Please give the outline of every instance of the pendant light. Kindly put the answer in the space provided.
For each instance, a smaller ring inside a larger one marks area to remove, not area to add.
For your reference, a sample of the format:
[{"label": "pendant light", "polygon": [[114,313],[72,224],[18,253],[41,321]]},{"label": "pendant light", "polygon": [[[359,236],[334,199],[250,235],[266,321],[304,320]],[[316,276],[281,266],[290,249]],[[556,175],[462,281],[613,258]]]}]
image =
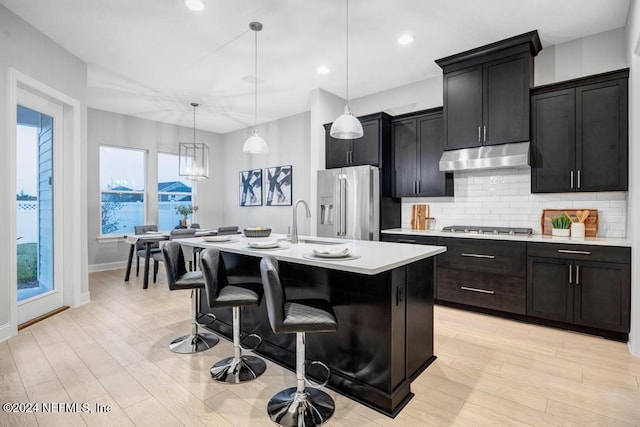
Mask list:
[{"label": "pendant light", "polygon": [[348,0],[346,0],[346,103],[343,114],[336,119],[333,123],[330,130],[330,136],[337,139],[355,139],[363,136],[363,130],[362,125],[358,119],[352,114],[349,105],[348,79],[349,75],[349,27]]},{"label": "pendant light", "polygon": [[257,84],[258,80],[257,65],[257,33],[262,30],[263,26],[260,22],[251,22],[248,27],[255,32],[255,68],[254,81],[255,85],[254,90],[254,130],[251,136],[244,142],[243,149],[243,153],[259,154],[268,153],[268,146],[265,140],[259,135],[257,127]]},{"label": "pendant light", "polygon": [[196,127],[195,120],[196,108],[200,105],[197,103],[190,103],[193,108],[193,143],[179,143],[179,176],[183,176],[193,180],[200,180],[207,179],[209,174],[209,148],[205,143],[196,143]]}]

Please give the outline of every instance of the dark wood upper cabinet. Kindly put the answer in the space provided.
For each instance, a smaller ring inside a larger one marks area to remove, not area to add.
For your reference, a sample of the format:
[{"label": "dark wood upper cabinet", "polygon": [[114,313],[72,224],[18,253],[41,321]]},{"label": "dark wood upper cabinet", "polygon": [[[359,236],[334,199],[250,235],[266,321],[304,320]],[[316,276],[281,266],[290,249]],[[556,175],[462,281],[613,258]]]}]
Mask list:
[{"label": "dark wood upper cabinet", "polygon": [[377,113],[370,115],[359,117],[363,127],[363,137],[356,139],[343,140],[331,137],[329,133],[331,127],[331,123],[325,124],[325,143],[326,169],[352,166],[367,165],[373,165],[382,168],[385,159],[383,154],[384,150],[390,151],[390,126],[391,116],[384,113]]},{"label": "dark wood upper cabinet", "polygon": [[435,61],[443,69],[444,111],[444,150],[529,141],[529,95],[533,80],[533,58],[542,49],[537,30],[525,34]]},{"label": "dark wood upper cabinet", "polygon": [[392,136],[394,160],[394,197],[420,197],[453,196],[453,174],[439,171],[439,161],[442,154],[443,132],[442,109],[437,108],[395,117],[392,123]]},{"label": "dark wood upper cabinet", "polygon": [[627,69],[540,87],[533,90],[531,98],[532,160],[532,193],[588,191],[628,191],[628,73]]}]

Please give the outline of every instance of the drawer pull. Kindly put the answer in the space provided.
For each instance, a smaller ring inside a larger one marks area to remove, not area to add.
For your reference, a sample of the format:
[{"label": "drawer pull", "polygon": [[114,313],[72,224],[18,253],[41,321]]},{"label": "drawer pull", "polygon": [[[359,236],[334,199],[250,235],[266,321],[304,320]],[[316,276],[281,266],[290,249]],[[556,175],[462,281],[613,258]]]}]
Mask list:
[{"label": "drawer pull", "polygon": [[399,243],[416,243],[416,240],[414,239],[397,239],[396,242]]},{"label": "drawer pull", "polygon": [[478,254],[468,253],[461,253],[462,256],[465,257],[481,258],[488,259],[495,259],[495,256],[491,255]]},{"label": "drawer pull", "polygon": [[460,286],[461,291],[462,290],[480,293],[487,294],[491,294],[491,295],[495,294],[495,292],[491,290],[488,290],[477,288],[468,287],[464,286]]},{"label": "drawer pull", "polygon": [[559,252],[557,253],[574,254],[587,255],[591,255],[591,251],[570,250],[561,249],[557,251]]}]

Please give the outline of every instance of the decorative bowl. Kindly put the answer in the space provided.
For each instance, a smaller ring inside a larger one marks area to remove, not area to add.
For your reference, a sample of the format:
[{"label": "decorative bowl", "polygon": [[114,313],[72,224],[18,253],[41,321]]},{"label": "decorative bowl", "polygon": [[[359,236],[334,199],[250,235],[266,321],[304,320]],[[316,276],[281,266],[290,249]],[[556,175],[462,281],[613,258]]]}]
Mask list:
[{"label": "decorative bowl", "polygon": [[271,228],[257,229],[250,229],[244,228],[243,232],[246,237],[268,237],[271,233]]}]

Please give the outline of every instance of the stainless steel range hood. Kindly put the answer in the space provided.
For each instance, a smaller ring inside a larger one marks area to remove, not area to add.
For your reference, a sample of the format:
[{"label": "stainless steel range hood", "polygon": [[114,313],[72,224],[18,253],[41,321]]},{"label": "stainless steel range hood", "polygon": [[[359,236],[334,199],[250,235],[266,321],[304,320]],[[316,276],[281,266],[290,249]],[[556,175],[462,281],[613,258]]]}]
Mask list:
[{"label": "stainless steel range hood", "polygon": [[455,171],[506,168],[528,168],[530,155],[530,142],[522,142],[488,146],[448,151],[445,151],[440,160],[439,165],[440,171]]}]

